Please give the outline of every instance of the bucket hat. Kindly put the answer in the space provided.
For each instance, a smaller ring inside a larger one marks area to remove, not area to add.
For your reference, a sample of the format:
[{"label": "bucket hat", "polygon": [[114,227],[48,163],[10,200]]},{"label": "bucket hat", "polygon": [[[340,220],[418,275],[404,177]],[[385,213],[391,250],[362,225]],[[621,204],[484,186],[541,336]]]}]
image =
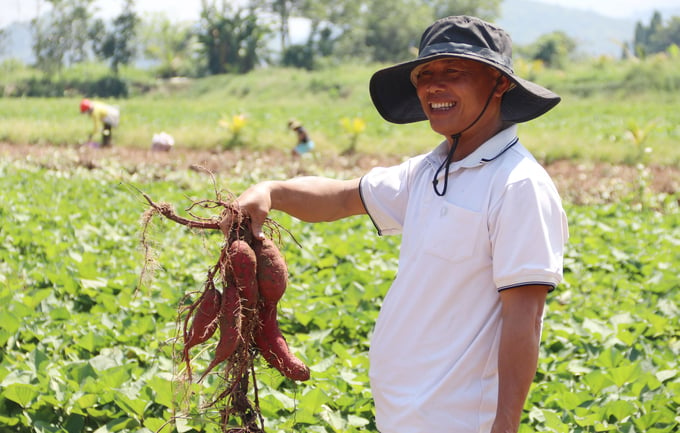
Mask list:
[{"label": "bucket hat", "polygon": [[415,87],[411,80],[411,73],[415,67],[431,61],[446,58],[459,58],[477,61],[495,68],[505,75],[514,84],[503,96],[501,104],[501,112],[503,120],[516,123],[524,122],[538,117],[551,109],[560,102],[560,96],[537,84],[519,77],[514,73],[512,61],[512,42],[510,37],[503,29],[475,17],[467,16],[450,16],[436,21],[426,29],[421,38],[418,57],[414,59],[378,71],[371,76],[369,87],[371,98],[378,111],[387,121],[400,124],[411,123],[427,119],[416,93]]}]

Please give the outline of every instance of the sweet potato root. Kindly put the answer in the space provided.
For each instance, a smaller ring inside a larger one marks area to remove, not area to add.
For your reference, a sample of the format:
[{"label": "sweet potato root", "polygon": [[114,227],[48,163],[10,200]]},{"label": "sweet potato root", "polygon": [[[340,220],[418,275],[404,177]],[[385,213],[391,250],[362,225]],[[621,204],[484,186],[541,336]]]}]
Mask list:
[{"label": "sweet potato root", "polygon": [[310,377],[310,370],[302,361],[292,354],[284,337],[280,330],[277,320],[277,308],[276,304],[269,302],[261,302],[259,306],[259,311],[260,327],[257,329],[254,337],[256,344],[265,360],[285,376],[293,380],[300,381],[307,381]]},{"label": "sweet potato root", "polygon": [[249,244],[242,240],[235,240],[228,246],[228,255],[231,268],[231,273],[233,282],[239,290],[242,304],[244,308],[250,309],[254,309],[257,303],[259,296],[258,283],[256,275],[257,266],[255,253]]},{"label": "sweet potato root", "polygon": [[260,295],[269,303],[277,303],[282,297],[285,292],[287,285],[288,274],[286,262],[283,256],[274,242],[268,238],[261,241],[253,241],[253,247],[257,260],[257,280]]},{"label": "sweet potato root", "polygon": [[[310,379],[310,369],[291,352],[277,322],[277,304],[284,294],[288,283],[288,271],[284,257],[272,239],[257,240],[252,235],[250,218],[233,198],[225,199],[215,186],[216,199],[195,201],[185,210],[190,218],[179,216],[169,203],[154,203],[147,194],[141,192],[151,208],[143,216],[144,230],[141,238],[147,254],[140,281],[145,277],[147,264],[154,265],[146,238],[146,230],[154,215],[159,215],[192,229],[221,231],[224,236],[218,262],[209,270],[204,290],[199,299],[192,302],[189,308],[181,307],[179,312],[185,312],[183,329],[184,345],[180,357],[186,360],[188,381],[193,382],[190,354],[192,348],[207,341],[219,331],[219,337],[208,366],[197,381],[202,382],[209,373],[220,369],[216,379],[221,389],[208,399],[204,407],[218,409],[221,430],[225,433],[264,433],[264,421],[260,412],[255,374],[255,358],[261,355],[267,363],[289,379],[303,381]],[[193,213],[194,209],[220,209],[219,215],[204,217]],[[274,221],[267,218],[266,227],[273,234],[278,234],[281,227]],[[250,400],[248,393],[249,376],[252,380],[254,401]],[[234,429],[235,418],[241,419],[241,426]]]},{"label": "sweet potato root", "polygon": [[241,326],[241,310],[240,299],[237,288],[233,286],[228,286],[223,289],[221,306],[218,316],[218,322],[220,333],[220,337],[212,360],[200,378],[199,383],[203,380],[208,373],[231,356],[237,348],[241,338],[240,330]]},{"label": "sweet potato root", "polygon": [[221,305],[221,294],[213,285],[206,288],[197,302],[199,303],[193,311],[193,320],[189,329],[184,335],[183,360],[189,360],[189,352],[191,348],[206,341],[213,335],[217,328],[218,320],[218,315]]}]

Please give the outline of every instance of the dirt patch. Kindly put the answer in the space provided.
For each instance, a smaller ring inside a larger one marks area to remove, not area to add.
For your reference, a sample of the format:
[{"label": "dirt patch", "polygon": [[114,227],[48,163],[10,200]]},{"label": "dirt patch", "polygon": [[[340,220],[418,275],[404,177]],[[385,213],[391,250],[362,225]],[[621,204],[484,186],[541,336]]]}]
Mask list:
[{"label": "dirt patch", "polygon": [[[283,175],[288,177],[321,173],[331,173],[340,178],[360,176],[374,166],[389,166],[401,162],[405,157],[392,155],[376,155],[359,153],[351,155],[330,155],[318,154],[313,157],[297,158],[279,150],[253,151],[240,149],[221,151],[176,148],[169,152],[153,152],[148,149],[128,147],[114,147],[110,149],[97,149],[0,143],[0,157],[31,162],[52,169],[65,169],[75,166],[97,169],[113,160],[130,172],[146,170],[194,170],[204,168],[216,174],[260,172],[264,169],[272,170],[278,179]],[[654,166],[639,167],[598,162],[579,162],[567,160],[561,160],[544,165],[552,177],[565,200],[577,204],[588,204],[614,201],[636,193],[642,185],[650,193],[677,194],[680,190],[680,167],[652,165]]]}]

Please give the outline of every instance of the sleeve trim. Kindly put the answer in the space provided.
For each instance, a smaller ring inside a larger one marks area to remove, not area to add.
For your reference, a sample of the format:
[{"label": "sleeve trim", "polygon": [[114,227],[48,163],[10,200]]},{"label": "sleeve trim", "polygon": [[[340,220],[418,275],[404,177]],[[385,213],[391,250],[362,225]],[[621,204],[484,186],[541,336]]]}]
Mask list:
[{"label": "sleeve trim", "polygon": [[554,291],[557,285],[553,282],[539,281],[531,281],[529,282],[515,283],[515,284],[504,286],[497,288],[498,292],[522,286],[531,285],[543,285],[549,287],[548,293]]},{"label": "sleeve trim", "polygon": [[383,236],[383,231],[379,228],[370,212],[367,205],[366,206],[366,201],[364,197],[363,184],[363,182],[365,175],[361,177],[359,184],[359,190],[360,198],[368,216],[373,224],[379,236]]}]

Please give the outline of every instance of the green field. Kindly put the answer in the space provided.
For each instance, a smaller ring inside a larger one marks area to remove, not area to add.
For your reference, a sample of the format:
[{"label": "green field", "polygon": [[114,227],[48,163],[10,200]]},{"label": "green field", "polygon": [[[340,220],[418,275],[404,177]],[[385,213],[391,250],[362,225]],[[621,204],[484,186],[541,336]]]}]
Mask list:
[{"label": "green field", "polygon": [[[48,170],[29,163],[0,161],[0,214],[2,218],[0,257],[0,376],[0,428],[4,432],[218,432],[215,413],[200,407],[200,398],[208,398],[218,391],[216,379],[194,389],[196,397],[187,400],[180,380],[182,366],[174,357],[173,343],[177,335],[177,310],[185,294],[200,290],[207,270],[217,257],[221,235],[202,235],[166,220],[155,220],[149,235],[159,266],[152,281],[138,286],[144,258],[140,242],[140,216],[147,207],[133,185],[146,191],[154,200],[171,202],[181,211],[191,199],[214,198],[214,190],[207,174],[156,169],[128,174],[115,166],[96,169]],[[676,265],[680,260],[680,215],[675,198],[667,196],[652,208],[639,204],[636,196],[615,205],[566,206],[571,223],[571,238],[565,263],[565,283],[549,298],[538,374],[526,407],[522,432],[674,432],[680,427],[679,316],[680,293]],[[398,238],[378,238],[368,218],[354,218],[339,222],[309,225],[275,212],[273,217],[293,233],[300,246],[285,234],[282,239],[292,281],[281,305],[281,326],[296,354],[312,367],[312,380],[295,385],[264,365],[258,365],[259,400],[269,432],[375,432],[367,369],[367,342],[382,299],[396,270]],[[235,193],[246,187],[240,180],[218,178],[219,185]],[[207,362],[209,349],[195,360],[197,370]]]},{"label": "green field", "polygon": [[[233,145],[254,149],[291,149],[295,139],[286,127],[289,118],[297,118],[306,126],[320,153],[333,156],[348,148],[353,137],[342,125],[342,119],[361,118],[366,124],[366,129],[358,135],[356,149],[361,152],[411,155],[429,150],[440,138],[433,133],[425,122],[409,125],[395,125],[385,122],[372,106],[368,92],[369,77],[382,65],[346,65],[313,72],[289,69],[258,70],[246,75],[223,75],[192,81],[166,82],[157,84],[152,91],[125,99],[106,101],[120,106],[122,115],[120,127],[115,132],[115,139],[119,146],[149,147],[153,133],[167,131],[181,147],[220,149]],[[680,97],[680,58],[662,60],[652,59],[642,64],[627,62],[609,64],[575,65],[567,71],[545,70],[529,76],[563,95],[563,102],[539,120],[522,125],[520,131],[523,143],[540,158],[547,161],[565,158],[630,163],[639,162],[642,153],[652,163],[680,165]],[[91,128],[91,121],[78,113],[80,95],[62,98],[0,98],[0,141],[21,144],[55,144],[63,146],[75,146],[84,142]],[[236,140],[230,130],[219,122],[241,114],[246,115],[246,124]],[[645,80],[647,87],[640,87],[639,80]]]},{"label": "green field", "polygon": [[[182,381],[183,365],[177,360],[178,309],[201,289],[208,269],[216,261],[223,235],[191,231],[167,220],[155,219],[147,235],[158,265],[151,279],[140,281],[145,258],[141,242],[141,215],[148,207],[136,187],[160,202],[171,202],[182,214],[192,200],[215,198],[215,189],[207,173],[143,164],[130,171],[119,161],[103,158],[96,167],[56,161],[73,156],[67,152],[51,154],[52,146],[75,149],[87,137],[91,121],[78,113],[79,96],[52,99],[0,98],[0,142],[45,145],[52,163],[0,155],[0,424],[1,433],[195,433],[219,433],[217,409],[203,406],[222,389],[216,376],[190,388]],[[591,433],[670,433],[680,430],[680,277],[680,215],[678,191],[658,195],[642,175],[629,192],[599,195],[617,198],[586,205],[565,202],[571,235],[565,260],[565,281],[548,298],[538,372],[525,408],[521,432]],[[280,305],[280,324],[294,352],[312,368],[312,380],[295,384],[264,364],[256,364],[259,401],[267,432],[339,433],[377,432],[368,378],[368,341],[383,297],[396,273],[399,238],[377,236],[369,219],[357,217],[333,223],[306,224],[274,211],[271,216],[296,238],[283,233],[282,246],[290,271],[290,285]],[[342,118],[362,118],[368,127],[358,137],[357,152],[406,156],[430,149],[438,140],[424,123],[398,126],[381,121],[369,102],[366,83],[375,66],[347,66],[315,73],[291,70],[259,71],[243,76],[220,76],[189,83],[162,83],[151,92],[112,102],[121,106],[123,118],[116,134],[116,147],[149,147],[152,133],[166,131],[176,137],[178,147],[221,150],[233,144],[246,150],[289,149],[295,140],[285,124],[293,116],[307,124],[321,155],[330,159],[348,147],[352,136],[342,125]],[[666,64],[575,67],[570,72],[542,71],[537,80],[564,94],[564,103],[544,117],[520,128],[523,142],[544,162],[567,158],[574,161],[637,164],[641,176],[651,164],[677,166],[680,162],[680,100],[675,93],[652,88],[640,91],[637,75],[654,66],[662,79],[677,59]],[[284,160],[279,167],[263,166],[248,172],[216,172],[218,187],[236,194],[255,181],[283,176],[288,168]],[[248,120],[238,139],[218,122],[244,113]],[[202,352],[196,351],[195,370],[208,364],[214,341]],[[317,173],[341,177],[347,174],[321,170]]]}]

